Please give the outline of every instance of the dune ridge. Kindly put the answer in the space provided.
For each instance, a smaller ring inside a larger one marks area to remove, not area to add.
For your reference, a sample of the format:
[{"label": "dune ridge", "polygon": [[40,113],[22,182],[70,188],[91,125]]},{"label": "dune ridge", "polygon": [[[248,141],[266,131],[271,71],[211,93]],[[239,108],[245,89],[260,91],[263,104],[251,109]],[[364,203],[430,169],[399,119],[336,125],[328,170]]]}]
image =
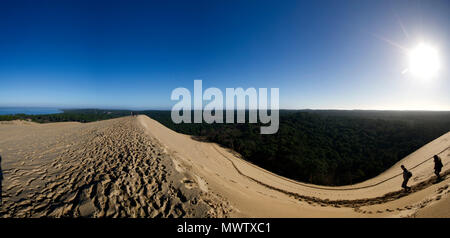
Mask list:
[{"label": "dune ridge", "polygon": [[221,207],[220,201],[202,192],[193,185],[185,186],[187,182],[193,179],[189,173],[179,173],[175,172],[169,158],[159,145],[151,141],[142,131],[132,117],[86,124],[74,123],[57,123],[45,125],[34,124],[27,128],[5,128],[17,135],[12,138],[5,135],[9,132],[2,129],[2,137],[6,136],[0,144],[4,161],[4,184],[3,201],[0,211],[1,217],[40,217],[45,216],[58,217],[210,217],[224,216],[225,212]]},{"label": "dune ridge", "polygon": [[[436,139],[400,161],[394,166],[375,178],[353,185],[334,187],[314,185],[299,182],[277,175],[243,160],[238,154],[215,144],[196,141],[189,136],[173,132],[156,121],[144,116],[140,116],[139,120],[149,134],[156,138],[169,150],[173,151],[172,156],[193,169],[196,173],[205,178],[213,188],[229,200],[234,207],[234,216],[281,217],[370,217],[387,216],[392,217],[414,216],[419,209],[423,209],[429,205],[441,200],[442,196],[449,194],[448,167],[450,163],[450,132]],[[435,154],[439,154],[444,164],[443,173],[446,179],[436,184],[433,172],[433,162],[428,159]],[[412,169],[414,175],[408,184],[413,187],[411,193],[404,193],[400,187],[402,180],[400,163]],[[450,217],[449,206],[444,204],[442,209],[447,210]]]},{"label": "dune ridge", "polygon": [[[146,116],[136,116],[82,124],[73,122],[41,124],[27,122],[16,122],[0,123],[0,146],[1,166],[3,174],[0,217],[240,217],[450,217],[449,195],[450,191],[450,132],[427,144],[375,178],[353,185],[333,187],[302,183],[277,175],[243,160],[239,154],[213,143],[197,141],[190,136],[177,133]],[[412,169],[414,175],[409,184],[413,188],[409,194],[401,190],[400,163]],[[436,182],[432,168],[434,163],[428,159],[435,154],[439,154],[444,164],[444,181]]]}]

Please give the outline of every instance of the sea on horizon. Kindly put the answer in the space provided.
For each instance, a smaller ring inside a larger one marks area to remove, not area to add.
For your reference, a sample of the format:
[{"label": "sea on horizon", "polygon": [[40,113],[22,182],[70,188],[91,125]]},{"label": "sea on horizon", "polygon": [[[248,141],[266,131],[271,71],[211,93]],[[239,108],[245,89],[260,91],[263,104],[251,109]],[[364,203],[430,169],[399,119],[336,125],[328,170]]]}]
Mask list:
[{"label": "sea on horizon", "polygon": [[35,115],[54,114],[62,113],[63,111],[59,109],[55,108],[39,107],[0,107],[0,115],[13,115],[18,114]]}]

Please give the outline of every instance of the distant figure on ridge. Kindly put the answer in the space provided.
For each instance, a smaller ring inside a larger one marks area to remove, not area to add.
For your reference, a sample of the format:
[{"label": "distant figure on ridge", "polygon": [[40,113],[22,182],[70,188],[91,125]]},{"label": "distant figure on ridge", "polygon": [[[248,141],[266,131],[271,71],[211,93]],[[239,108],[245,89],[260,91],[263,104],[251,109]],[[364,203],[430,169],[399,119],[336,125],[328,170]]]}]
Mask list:
[{"label": "distant figure on ridge", "polygon": [[434,172],[436,175],[438,180],[442,180],[441,179],[440,173],[443,166],[442,162],[438,155],[434,155]]},{"label": "distant figure on ridge", "polygon": [[401,165],[401,167],[403,171],[403,179],[402,188],[406,189],[405,190],[405,191],[409,191],[411,188],[407,186],[407,184],[409,180],[412,176],[412,173],[406,169],[404,165]]}]

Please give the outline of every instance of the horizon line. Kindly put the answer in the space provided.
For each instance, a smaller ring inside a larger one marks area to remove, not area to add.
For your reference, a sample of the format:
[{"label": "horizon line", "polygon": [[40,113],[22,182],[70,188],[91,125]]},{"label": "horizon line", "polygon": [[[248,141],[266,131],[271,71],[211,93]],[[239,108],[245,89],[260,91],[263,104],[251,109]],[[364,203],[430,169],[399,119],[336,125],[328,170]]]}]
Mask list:
[{"label": "horizon line", "polygon": [[[0,108],[43,108],[63,110],[67,109],[90,110],[116,110],[139,111],[171,111],[171,108],[155,108],[135,107],[137,108],[129,107],[125,107],[103,106],[85,106],[87,107],[79,106],[20,106],[8,106],[0,105]],[[368,108],[364,109],[358,108],[281,108],[277,110],[306,111],[310,110],[313,111],[418,111],[439,112],[449,112],[450,109],[376,109]],[[247,110],[260,110],[258,109],[244,109]],[[190,110],[194,111],[195,109]],[[223,110],[226,111],[226,109]]]}]

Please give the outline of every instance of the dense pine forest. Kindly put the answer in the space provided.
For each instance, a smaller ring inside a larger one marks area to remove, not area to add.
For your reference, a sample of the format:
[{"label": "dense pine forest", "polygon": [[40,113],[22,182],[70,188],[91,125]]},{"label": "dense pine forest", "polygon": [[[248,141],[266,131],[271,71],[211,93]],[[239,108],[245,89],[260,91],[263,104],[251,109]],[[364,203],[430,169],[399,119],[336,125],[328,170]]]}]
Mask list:
[{"label": "dense pine forest", "polygon": [[[205,123],[193,124],[184,123],[178,124],[173,123],[170,116],[170,111],[140,111],[135,113],[148,115],[168,127],[178,132],[191,135],[197,139],[211,141],[232,149],[238,152],[247,160],[273,172],[296,180],[310,183],[326,185],[342,185],[353,184],[374,177],[390,167],[398,161],[427,143],[450,131],[450,112],[392,111],[362,111],[318,110],[281,110],[280,115],[280,124],[279,131],[272,135],[263,135],[259,133],[261,124],[209,124]],[[0,116],[0,120],[28,119],[38,122],[73,121],[88,122],[130,115],[131,111],[121,110],[93,110],[66,110],[60,114],[32,116],[26,115]]]},{"label": "dense pine forest", "polygon": [[42,115],[28,115],[24,114],[6,115],[0,115],[0,121],[25,120],[41,123],[60,122],[66,122],[71,121],[84,123],[110,119],[131,115],[131,111],[127,110],[113,110],[91,109],[62,109],[63,113],[52,114]]},{"label": "dense pine forest", "polygon": [[301,111],[280,111],[280,127],[278,133],[271,135],[260,135],[260,124],[174,124],[170,119],[170,112],[144,112],[150,116],[175,131],[196,136],[201,139],[215,142],[238,152],[247,160],[278,174],[300,181],[317,184],[328,185],[344,185],[357,183],[373,177],[384,171],[401,159],[427,143],[450,131],[450,112],[412,112],[390,111],[328,111],[305,110]]}]

